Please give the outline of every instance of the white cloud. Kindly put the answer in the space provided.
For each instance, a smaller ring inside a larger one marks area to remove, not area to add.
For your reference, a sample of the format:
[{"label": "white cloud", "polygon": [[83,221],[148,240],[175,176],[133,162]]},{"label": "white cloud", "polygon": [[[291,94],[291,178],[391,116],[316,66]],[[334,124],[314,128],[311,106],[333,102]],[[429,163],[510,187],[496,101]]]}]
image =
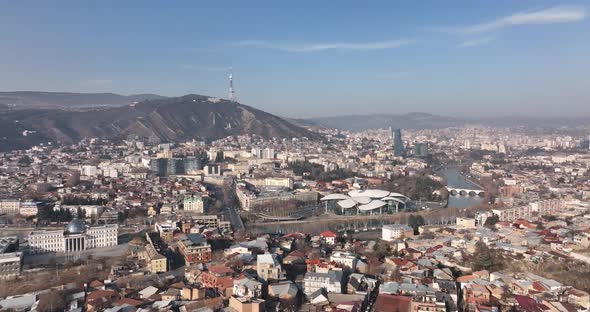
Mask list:
[{"label": "white cloud", "polygon": [[278,50],[286,52],[300,53],[313,52],[318,52],[330,50],[355,51],[367,51],[392,49],[411,44],[416,41],[412,39],[399,39],[395,40],[361,43],[325,43],[303,44],[295,44],[291,43],[283,44],[257,40],[246,40],[235,43],[236,46],[247,46],[265,48]]},{"label": "white cloud", "polygon": [[230,67],[212,66],[190,65],[182,65],[181,68],[185,70],[204,71],[228,71]]},{"label": "white cloud", "polygon": [[482,38],[477,38],[464,41],[458,44],[458,47],[464,48],[475,47],[489,44],[490,43],[496,39],[493,37],[484,37]]},{"label": "white cloud", "polygon": [[540,10],[517,13],[490,21],[474,25],[462,27],[446,28],[444,30],[454,33],[465,35],[483,33],[498,30],[504,28],[523,25],[556,24],[561,23],[569,23],[584,20],[587,16],[587,12],[586,8],[577,6],[557,6]]}]

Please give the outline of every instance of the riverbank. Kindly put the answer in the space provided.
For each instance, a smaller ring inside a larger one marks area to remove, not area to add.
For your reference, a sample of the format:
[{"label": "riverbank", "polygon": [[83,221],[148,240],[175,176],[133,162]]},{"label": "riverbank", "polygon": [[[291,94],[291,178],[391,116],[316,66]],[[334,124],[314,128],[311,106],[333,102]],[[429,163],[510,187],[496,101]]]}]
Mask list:
[{"label": "riverbank", "polygon": [[427,224],[453,223],[457,217],[468,215],[468,209],[448,208],[444,209],[437,209],[415,212],[402,212],[391,215],[345,216],[338,216],[329,214],[325,214],[303,220],[293,221],[258,223],[246,223],[247,232],[252,235],[257,235],[267,233],[288,233],[302,231],[309,234],[316,235],[324,231],[329,230],[335,232],[342,232],[347,230],[370,231],[380,230],[383,225],[399,223],[400,224],[407,224],[410,215],[421,215]]},{"label": "riverbank", "polygon": [[[457,188],[470,189],[479,189],[483,190],[484,188],[480,185],[466,177],[458,168],[454,167],[447,167],[440,170],[435,173],[440,176],[441,176],[448,186]],[[482,197],[476,196],[462,196],[458,194],[454,196],[449,194],[448,200],[447,207],[452,208],[468,208],[481,205],[484,200]]]}]

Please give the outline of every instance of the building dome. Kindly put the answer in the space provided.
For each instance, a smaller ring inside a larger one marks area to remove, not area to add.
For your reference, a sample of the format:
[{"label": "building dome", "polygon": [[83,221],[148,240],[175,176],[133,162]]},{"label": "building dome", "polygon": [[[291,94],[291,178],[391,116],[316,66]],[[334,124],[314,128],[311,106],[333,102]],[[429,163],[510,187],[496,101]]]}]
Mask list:
[{"label": "building dome", "polygon": [[66,230],[68,233],[75,234],[83,233],[85,230],[85,225],[83,221],[76,218],[74,218],[67,226]]}]

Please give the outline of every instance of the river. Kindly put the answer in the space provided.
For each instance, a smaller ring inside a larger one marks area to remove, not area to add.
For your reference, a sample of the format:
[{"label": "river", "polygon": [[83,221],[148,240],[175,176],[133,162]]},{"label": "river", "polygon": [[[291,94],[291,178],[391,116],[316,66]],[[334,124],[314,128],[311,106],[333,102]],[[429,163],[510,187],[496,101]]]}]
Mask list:
[{"label": "river", "polygon": [[[465,178],[458,169],[453,167],[449,167],[438,171],[438,174],[444,178],[447,182],[447,185],[459,188],[474,189],[481,189],[479,186]],[[475,205],[482,204],[483,198],[476,196],[464,196],[458,195],[454,196],[449,194],[448,207],[455,208],[467,208]]]}]

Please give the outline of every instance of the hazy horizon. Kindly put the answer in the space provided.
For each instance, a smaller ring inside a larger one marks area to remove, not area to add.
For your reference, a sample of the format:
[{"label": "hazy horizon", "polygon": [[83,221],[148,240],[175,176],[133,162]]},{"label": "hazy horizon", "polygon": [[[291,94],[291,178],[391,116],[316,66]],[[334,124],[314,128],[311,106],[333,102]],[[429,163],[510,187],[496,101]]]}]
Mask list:
[{"label": "hazy horizon", "polygon": [[284,117],[301,118],[375,114],[400,114],[420,112],[457,117],[495,116],[574,117],[590,115],[590,64],[585,60],[590,53],[590,38],[587,2],[538,1],[533,4],[528,2],[498,1],[491,3],[458,2],[453,4],[431,1],[403,5],[386,1],[365,4],[349,1],[334,3],[301,2],[293,3],[261,2],[224,4],[219,3],[179,2],[172,6],[164,3],[146,1],[81,3],[74,1],[59,1],[50,3],[7,2],[0,4],[0,17],[5,27],[0,28],[4,40],[0,44],[0,85],[6,90],[131,94],[150,93],[168,96],[191,94],[227,97],[227,75],[230,64],[234,69],[236,94],[239,102]]},{"label": "hazy horizon", "polygon": [[[388,112],[360,113],[356,114],[352,113],[346,114],[322,115],[312,115],[300,117],[296,115],[294,116],[283,115],[275,113],[274,114],[284,118],[301,119],[338,118],[356,116],[385,116],[389,115],[394,116],[399,116],[415,114],[425,114],[443,117],[451,117],[461,119],[492,118],[522,118],[545,119],[558,119],[562,118],[575,119],[583,119],[590,118],[590,113],[583,115],[566,115],[566,114],[546,116],[542,115],[541,116],[532,114],[494,115],[482,116],[479,114],[474,115],[464,114],[452,114],[438,113],[423,111],[410,111],[404,112]],[[92,94],[114,94],[122,96],[131,96],[149,94],[167,97],[180,97],[193,94],[194,95],[208,96],[215,97],[207,94],[201,94],[191,93],[179,95],[165,95],[148,92],[131,93],[127,94],[106,91],[102,92],[80,92],[64,91],[32,90],[0,90],[0,93],[7,92],[28,92],[51,93]],[[256,107],[256,104],[243,103],[238,98],[238,102],[241,104],[250,106],[254,108],[263,110],[262,108]]]}]

